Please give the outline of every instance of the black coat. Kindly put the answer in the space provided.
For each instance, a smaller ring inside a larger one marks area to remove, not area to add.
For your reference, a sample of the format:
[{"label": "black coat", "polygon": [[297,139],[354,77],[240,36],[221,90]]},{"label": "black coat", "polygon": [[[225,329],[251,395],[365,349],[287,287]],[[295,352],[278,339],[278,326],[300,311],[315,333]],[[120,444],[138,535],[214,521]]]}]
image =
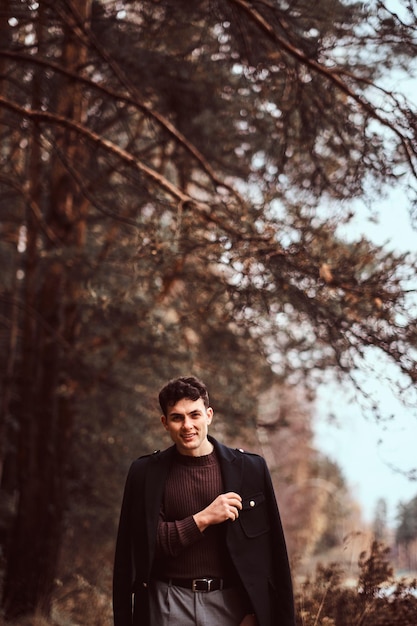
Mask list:
[{"label": "black coat", "polygon": [[[226,447],[210,437],[219,459],[225,492],[233,491],[241,495],[243,508],[235,522],[224,522],[228,525],[226,539],[231,559],[239,575],[253,607],[259,626],[295,626],[292,584],[285,541],[270,475],[265,462],[261,456]],[[137,459],[131,466],[126,482],[116,547],[113,588],[114,626],[149,626],[147,590],[154,557],[159,516],[165,483],[173,457],[174,445],[164,451]],[[135,601],[132,615],[132,595]]]}]

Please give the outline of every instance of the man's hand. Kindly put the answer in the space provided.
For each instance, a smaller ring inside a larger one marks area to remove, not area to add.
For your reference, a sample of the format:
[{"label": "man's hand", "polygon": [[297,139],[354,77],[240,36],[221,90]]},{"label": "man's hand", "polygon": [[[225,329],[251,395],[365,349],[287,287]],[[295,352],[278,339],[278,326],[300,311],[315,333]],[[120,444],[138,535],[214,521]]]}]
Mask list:
[{"label": "man's hand", "polygon": [[239,517],[239,512],[242,508],[242,499],[239,494],[233,492],[229,492],[224,494],[221,494],[204,509],[193,516],[196,523],[201,532],[205,530],[208,526],[218,524],[224,522],[229,519],[234,521]]}]

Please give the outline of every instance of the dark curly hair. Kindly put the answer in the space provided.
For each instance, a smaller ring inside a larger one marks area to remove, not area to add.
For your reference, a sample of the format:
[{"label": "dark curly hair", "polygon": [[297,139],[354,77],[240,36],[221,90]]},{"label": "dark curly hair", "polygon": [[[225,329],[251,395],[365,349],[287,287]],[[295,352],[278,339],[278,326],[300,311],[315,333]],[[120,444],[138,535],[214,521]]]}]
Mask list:
[{"label": "dark curly hair", "polygon": [[202,398],[206,409],[209,405],[209,398],[207,389],[204,383],[195,377],[191,376],[189,377],[179,377],[168,382],[161,390],[159,394],[159,400],[160,406],[164,415],[167,416],[168,407],[176,405],[175,404],[180,400],[184,398],[195,400]]}]

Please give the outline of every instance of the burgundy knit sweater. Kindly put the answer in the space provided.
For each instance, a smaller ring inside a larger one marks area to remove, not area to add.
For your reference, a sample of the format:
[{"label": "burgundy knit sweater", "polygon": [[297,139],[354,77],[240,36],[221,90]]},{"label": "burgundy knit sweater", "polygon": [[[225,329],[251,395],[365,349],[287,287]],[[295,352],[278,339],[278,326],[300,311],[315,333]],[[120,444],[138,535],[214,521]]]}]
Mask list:
[{"label": "burgundy knit sweater", "polygon": [[219,464],[214,451],[208,455],[200,457],[187,456],[176,453],[166,484],[158,528],[156,558],[153,573],[154,577],[185,578],[213,577],[232,578],[232,566],[225,543],[225,523],[209,526],[203,533],[199,530],[192,516],[206,507],[224,490]]}]

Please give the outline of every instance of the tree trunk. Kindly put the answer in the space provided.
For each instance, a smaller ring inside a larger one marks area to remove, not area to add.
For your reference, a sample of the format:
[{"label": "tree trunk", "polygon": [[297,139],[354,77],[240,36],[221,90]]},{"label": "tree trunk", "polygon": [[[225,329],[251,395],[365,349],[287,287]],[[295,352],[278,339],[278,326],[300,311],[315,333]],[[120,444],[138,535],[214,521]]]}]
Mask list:
[{"label": "tree trunk", "polygon": [[[31,151],[28,176],[31,205],[28,209],[24,308],[19,386],[18,504],[7,555],[3,602],[6,618],[11,619],[35,611],[49,614],[62,537],[65,510],[67,504],[66,481],[69,451],[71,446],[73,415],[71,349],[76,339],[77,305],[77,278],[68,271],[68,252],[82,248],[85,216],[80,209],[76,188],[59,158],[54,154],[47,160],[40,140],[41,130],[34,126],[31,138]],[[86,50],[75,37],[76,23],[67,19],[62,50],[62,65],[71,70],[85,60]],[[58,113],[80,122],[82,116],[82,94],[76,91],[66,79],[61,79],[57,106]],[[56,131],[55,148],[65,160],[83,159],[73,134]],[[33,107],[38,109],[46,78],[42,70],[38,69],[34,78]],[[90,15],[90,0],[79,0],[71,3],[83,21]],[[39,10],[37,40],[41,51],[48,24],[43,18],[41,4]],[[40,207],[47,226],[48,237],[31,209],[33,205]]]},{"label": "tree trunk", "polygon": [[[1,286],[2,292],[1,312],[9,322],[9,330],[7,338],[0,346],[2,353],[3,362],[0,369],[0,489],[3,485],[3,471],[5,462],[8,434],[8,420],[10,413],[10,406],[12,397],[13,377],[15,369],[18,331],[18,312],[17,301],[15,297],[17,290],[17,248],[18,232],[14,226],[13,231],[10,227],[7,233],[3,230],[2,237],[7,240],[12,251],[8,251],[8,260],[7,267],[2,267],[2,282]],[[10,30],[7,19],[10,11],[10,2],[5,0],[4,10],[0,15],[0,40],[6,50],[10,42]],[[8,62],[0,57],[0,92],[3,96],[7,96],[7,83],[4,78],[8,69]],[[0,108],[0,128],[3,128],[3,118],[6,114]],[[4,142],[13,141],[13,134],[11,130],[9,136],[1,140]]]}]

